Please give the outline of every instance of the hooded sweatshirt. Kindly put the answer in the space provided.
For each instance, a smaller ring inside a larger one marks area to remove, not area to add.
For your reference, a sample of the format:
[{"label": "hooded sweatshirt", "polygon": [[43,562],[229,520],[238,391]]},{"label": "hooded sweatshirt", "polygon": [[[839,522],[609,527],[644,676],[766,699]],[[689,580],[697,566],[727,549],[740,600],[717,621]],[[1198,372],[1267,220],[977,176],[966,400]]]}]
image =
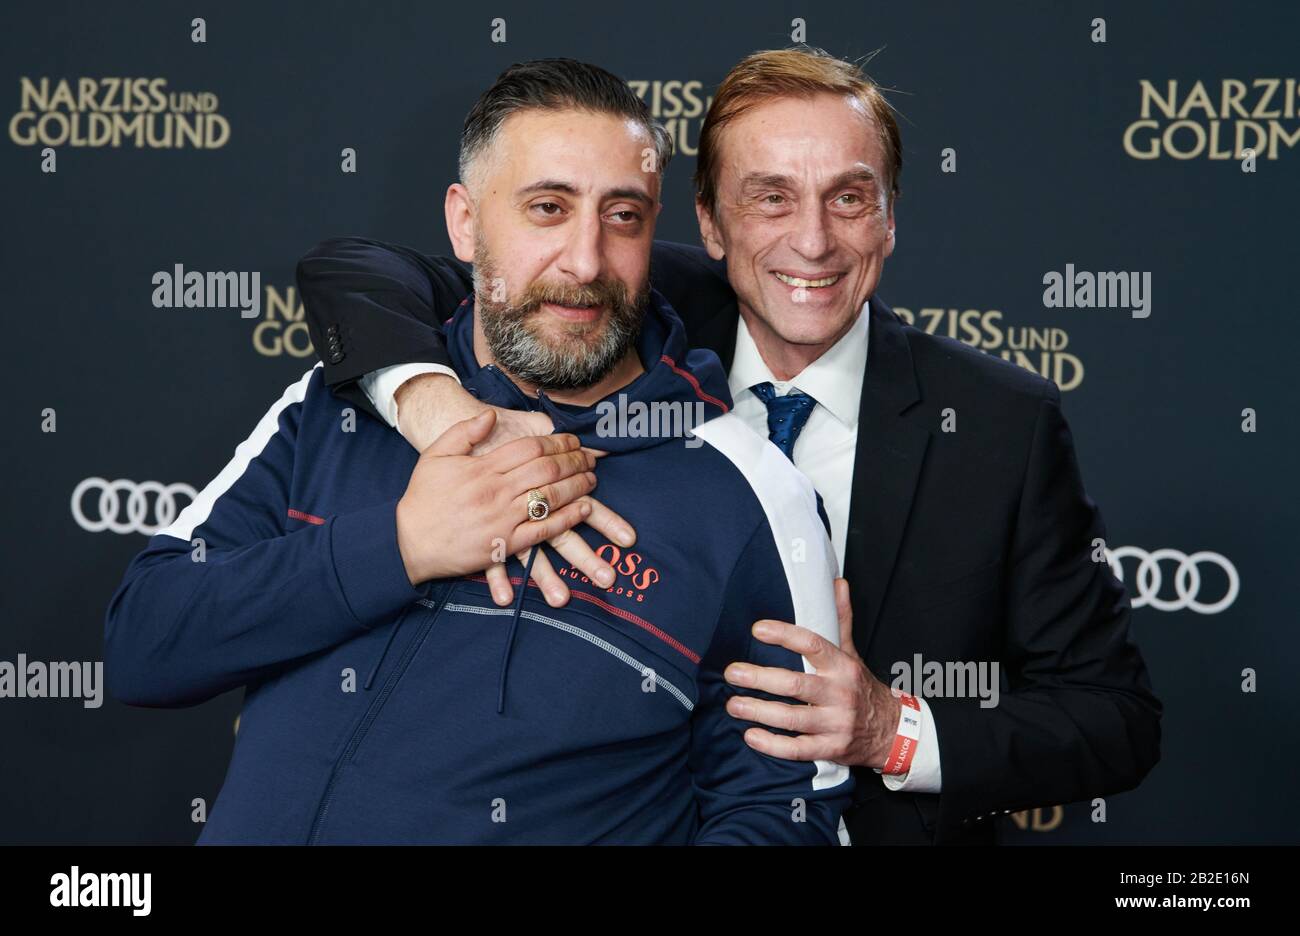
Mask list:
[{"label": "hooded sweatshirt", "polygon": [[131,563],[107,610],[105,658],[109,692],[128,705],[190,706],[243,686],[245,695],[232,761],[199,843],[832,843],[853,781],[839,764],[778,759],[755,751],[742,738],[749,726],[724,710],[735,690],[721,675],[732,661],[812,672],[805,658],[753,638],[751,625],[762,617],[792,622],[839,642],[833,593],[834,558],[811,485],[777,449],[732,417],[724,372],[714,354],[687,350],[681,322],[655,293],[636,346],[645,373],[592,407],[576,407],[525,394],[495,365],[480,366],[473,353],[474,306],[464,302],[447,326],[449,347],[466,388],[493,406],[547,412],[560,430],[610,454],[598,464],[599,497],[637,529],[636,545],[618,548],[584,525],[578,532],[617,571],[614,586],[600,588],[543,545],[573,594],[562,609],[548,606],[514,558],[507,564],[518,596],[513,607],[497,607],[481,574],[410,585],[397,544],[395,511],[418,457],[402,437],[366,414],[356,414],[324,385],[319,364],[286,389],[218,475]]}]

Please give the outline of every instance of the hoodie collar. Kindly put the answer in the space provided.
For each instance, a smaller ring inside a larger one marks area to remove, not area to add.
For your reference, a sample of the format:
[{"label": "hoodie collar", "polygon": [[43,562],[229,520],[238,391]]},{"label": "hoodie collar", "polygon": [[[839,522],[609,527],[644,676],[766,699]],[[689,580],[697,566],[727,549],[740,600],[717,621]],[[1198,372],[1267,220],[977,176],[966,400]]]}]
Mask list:
[{"label": "hoodie collar", "polygon": [[[556,432],[577,434],[583,445],[613,453],[647,448],[673,438],[654,433],[652,428],[665,422],[662,414],[680,410],[680,422],[672,418],[673,425],[695,426],[730,410],[732,403],[726,376],[718,357],[712,351],[687,349],[684,326],[673,309],[657,291],[652,290],[636,348],[645,371],[636,379],[588,407],[553,402],[543,391],[530,398],[494,364],[480,366],[474,353],[474,305],[472,296],[463,301],[445,327],[447,343],[453,366],[466,389],[485,403],[509,409],[544,412],[551,417]],[[675,404],[672,410],[650,409],[650,404]],[[648,431],[639,431],[637,419]]]}]

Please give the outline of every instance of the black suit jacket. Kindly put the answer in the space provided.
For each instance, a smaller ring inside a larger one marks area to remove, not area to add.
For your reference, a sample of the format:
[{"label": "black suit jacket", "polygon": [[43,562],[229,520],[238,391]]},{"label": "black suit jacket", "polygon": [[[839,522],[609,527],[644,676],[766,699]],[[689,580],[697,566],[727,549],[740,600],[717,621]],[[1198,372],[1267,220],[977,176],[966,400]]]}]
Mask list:
[{"label": "black suit jacket", "polygon": [[[868,361],[862,390],[845,561],[854,612],[854,643],[870,670],[889,685],[897,662],[998,662],[1003,676],[999,705],[983,709],[976,698],[927,698],[939,737],[943,791],[937,795],[890,792],[872,770],[858,770],[856,801],[844,818],[856,843],[981,843],[995,840],[994,817],[1022,809],[1089,799],[1134,788],[1158,760],[1160,706],[1130,632],[1127,594],[1092,544],[1106,534],[1097,508],[1086,495],[1056,384],[961,343],[907,326],[878,298],[871,299]],[[297,275],[314,343],[324,361],[327,382],[359,406],[372,409],[355,380],[369,371],[399,363],[430,361],[450,365],[438,328],[471,289],[468,265],[361,238],[326,240],[301,260]],[[680,313],[693,346],[712,349],[730,368],[739,316],[723,267],[696,247],[655,243],[652,283]]]}]

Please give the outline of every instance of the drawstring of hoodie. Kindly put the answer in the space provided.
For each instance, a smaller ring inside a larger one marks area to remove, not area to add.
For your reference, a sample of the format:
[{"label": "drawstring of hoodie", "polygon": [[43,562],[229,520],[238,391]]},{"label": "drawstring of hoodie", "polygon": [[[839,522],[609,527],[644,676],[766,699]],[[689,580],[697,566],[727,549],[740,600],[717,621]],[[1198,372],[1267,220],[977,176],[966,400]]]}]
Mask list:
[{"label": "drawstring of hoodie", "polygon": [[522,606],[535,558],[541,546],[537,545],[531,548],[525,563],[522,582],[516,595],[514,609],[504,651],[499,678],[498,714],[503,713],[508,669]]}]

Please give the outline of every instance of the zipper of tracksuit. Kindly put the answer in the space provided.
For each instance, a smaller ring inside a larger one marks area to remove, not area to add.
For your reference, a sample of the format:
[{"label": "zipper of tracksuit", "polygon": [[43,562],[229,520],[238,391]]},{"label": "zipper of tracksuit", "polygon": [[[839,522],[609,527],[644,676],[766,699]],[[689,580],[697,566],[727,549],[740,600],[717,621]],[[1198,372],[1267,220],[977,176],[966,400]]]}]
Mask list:
[{"label": "zipper of tracksuit", "polygon": [[330,779],[315,818],[307,844],[314,845],[318,843],[321,830],[342,769],[352,757],[391,692],[427,636],[441,610],[456,587],[452,586],[439,597],[435,606],[415,637],[406,645],[398,662],[356,728],[333,768]]}]

